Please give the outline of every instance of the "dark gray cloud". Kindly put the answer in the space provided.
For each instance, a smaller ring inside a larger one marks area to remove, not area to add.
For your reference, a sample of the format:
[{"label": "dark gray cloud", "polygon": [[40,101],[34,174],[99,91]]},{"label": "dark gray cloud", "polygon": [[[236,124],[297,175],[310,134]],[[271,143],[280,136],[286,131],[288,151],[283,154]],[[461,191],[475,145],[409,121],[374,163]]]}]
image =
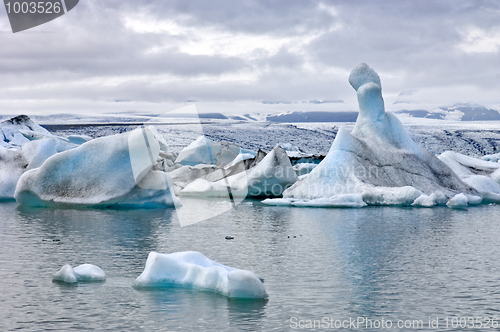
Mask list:
[{"label": "dark gray cloud", "polygon": [[294,101],[310,100],[353,99],[355,95],[346,81],[350,69],[361,62],[366,62],[380,73],[385,93],[389,96],[408,90],[418,90],[417,96],[425,99],[425,90],[433,98],[442,98],[443,103],[462,98],[478,102],[500,103],[496,91],[500,86],[500,3],[496,1],[420,1],[413,0],[327,1],[284,0],[274,1],[138,0],[134,1],[114,0],[83,0],[70,13],[47,24],[16,34],[9,33],[6,11],[0,10],[0,111],[8,114],[8,105],[28,103],[27,110],[39,100],[65,100],[70,108],[72,101],[98,101],[131,100],[157,103],[190,100],[220,102],[241,100],[259,103],[265,100]]},{"label": "dark gray cloud", "polygon": [[332,24],[332,18],[328,13],[318,10],[319,1],[287,0],[269,0],[265,1],[243,0],[238,1],[218,0],[211,1],[199,0],[186,1],[182,0],[168,1],[138,1],[139,6],[145,6],[157,19],[179,17],[183,23],[189,26],[215,27],[234,32],[241,32],[257,34],[292,35],[307,30],[321,29]]},{"label": "dark gray cloud", "polygon": [[472,27],[499,32],[500,27],[498,2],[446,1],[435,2],[423,1],[354,1],[339,5],[338,10],[343,21],[343,29],[326,33],[310,44],[310,51],[317,60],[329,66],[339,66],[350,68],[360,62],[366,62],[380,71],[399,73],[407,84],[415,84],[414,88],[430,87],[445,84],[477,84],[482,86],[500,83],[492,80],[491,70],[500,64],[499,52],[478,52],[473,54],[464,52],[458,47],[463,40],[465,32]]}]

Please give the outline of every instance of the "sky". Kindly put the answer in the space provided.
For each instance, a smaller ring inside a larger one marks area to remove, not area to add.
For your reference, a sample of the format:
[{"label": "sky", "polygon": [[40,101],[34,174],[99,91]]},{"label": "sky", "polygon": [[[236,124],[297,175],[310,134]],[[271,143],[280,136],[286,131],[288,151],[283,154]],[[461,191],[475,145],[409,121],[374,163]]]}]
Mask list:
[{"label": "sky", "polygon": [[[81,0],[74,9],[61,17],[35,28],[12,34],[5,7],[0,6],[0,114],[34,114],[76,112],[165,112],[194,102],[203,111],[220,111],[240,113],[290,111],[336,111],[357,110],[356,94],[348,82],[349,71],[359,63],[365,62],[380,74],[387,109],[422,108],[459,102],[473,102],[493,107],[500,104],[500,1],[368,0],[364,1],[288,0],[263,1],[235,0]],[[343,101],[318,104],[313,101]]]}]

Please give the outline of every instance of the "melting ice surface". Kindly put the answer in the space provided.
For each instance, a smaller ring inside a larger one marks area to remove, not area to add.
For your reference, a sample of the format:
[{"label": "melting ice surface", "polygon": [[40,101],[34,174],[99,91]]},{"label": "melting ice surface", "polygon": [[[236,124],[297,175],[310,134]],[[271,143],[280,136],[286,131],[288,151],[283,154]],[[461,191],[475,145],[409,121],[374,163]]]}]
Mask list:
[{"label": "melting ice surface", "polygon": [[134,286],[140,288],[169,287],[176,286],[187,287],[211,291],[225,295],[232,298],[267,298],[268,295],[263,284],[263,280],[252,272],[234,268],[223,265],[212,260],[200,253],[191,251],[192,252],[180,252],[168,254],[163,254],[151,252],[148,257],[144,271],[134,282]]}]

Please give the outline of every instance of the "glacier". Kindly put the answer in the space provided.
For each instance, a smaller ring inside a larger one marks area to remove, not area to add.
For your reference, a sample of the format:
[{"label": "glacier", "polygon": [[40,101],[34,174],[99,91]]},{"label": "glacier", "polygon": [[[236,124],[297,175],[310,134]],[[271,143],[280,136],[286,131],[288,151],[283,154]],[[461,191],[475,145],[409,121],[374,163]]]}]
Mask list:
[{"label": "glacier", "polygon": [[92,207],[113,207],[136,208],[171,207],[176,203],[181,204],[171,190],[166,173],[153,169],[159,160],[160,148],[159,144],[154,138],[155,133],[148,128],[139,128],[130,132],[98,138],[84,143],[76,148],[59,153],[50,157],[38,168],[32,169],[24,173],[18,181],[14,195],[17,202],[22,205],[44,207],[62,207],[69,206]]},{"label": "glacier", "polygon": [[68,264],[66,264],[57,272],[53,276],[52,280],[68,283],[86,282],[99,281],[105,281],[106,277],[105,272],[99,267],[95,265],[91,264],[83,264],[73,268]]},{"label": "glacier", "polygon": [[187,252],[179,252],[168,254],[164,254],[152,252],[148,256],[144,270],[140,276],[134,281],[133,286],[137,288],[153,288],[182,287],[193,288],[202,290],[215,292],[231,298],[247,298],[262,299],[269,298],[263,283],[263,279],[250,271],[238,269],[226,266],[212,260],[200,253],[195,251],[189,251]]},{"label": "glacier", "polygon": [[[359,202],[359,196],[367,205],[390,205],[425,206],[442,205],[459,194],[463,194],[467,199],[469,204],[481,203],[482,193],[456,175],[450,167],[426,150],[418,146],[412,139],[396,116],[385,111],[380,78],[374,70],[364,63],[355,67],[350,73],[349,82],[356,91],[359,107],[359,115],[351,132],[341,127],[325,159],[307,175],[301,178],[283,193],[282,197],[295,206],[301,201],[310,206],[334,206],[336,202]],[[269,199],[266,204],[273,204]],[[281,200],[280,204],[288,202]]]}]

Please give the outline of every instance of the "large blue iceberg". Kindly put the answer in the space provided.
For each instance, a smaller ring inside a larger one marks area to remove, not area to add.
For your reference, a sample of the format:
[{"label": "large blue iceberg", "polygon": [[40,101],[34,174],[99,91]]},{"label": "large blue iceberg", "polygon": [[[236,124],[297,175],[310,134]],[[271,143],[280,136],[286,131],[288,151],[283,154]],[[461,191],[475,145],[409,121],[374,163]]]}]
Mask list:
[{"label": "large blue iceberg", "polygon": [[307,175],[303,177],[283,193],[283,200],[266,200],[265,203],[277,205],[344,207],[371,205],[403,205],[424,206],[443,205],[457,195],[461,195],[452,202],[464,203],[462,196],[466,198],[465,204],[480,204],[484,194],[462,180],[449,166],[414,142],[395,115],[385,112],[380,79],[377,73],[364,63],[354,67],[349,77],[349,82],[356,91],[360,110],[356,124],[351,132],[344,128],[340,129],[325,159]]},{"label": "large blue iceberg", "polygon": [[170,189],[166,175],[163,171],[154,168],[159,159],[160,145],[155,138],[156,132],[150,128],[139,128],[130,132],[91,140],[74,149],[55,154],[46,160],[40,167],[28,171],[22,175],[18,182],[14,196],[18,203],[29,206],[50,207],[78,206],[85,207],[125,207],[129,208],[142,207],[173,207],[175,202],[181,205]]}]

